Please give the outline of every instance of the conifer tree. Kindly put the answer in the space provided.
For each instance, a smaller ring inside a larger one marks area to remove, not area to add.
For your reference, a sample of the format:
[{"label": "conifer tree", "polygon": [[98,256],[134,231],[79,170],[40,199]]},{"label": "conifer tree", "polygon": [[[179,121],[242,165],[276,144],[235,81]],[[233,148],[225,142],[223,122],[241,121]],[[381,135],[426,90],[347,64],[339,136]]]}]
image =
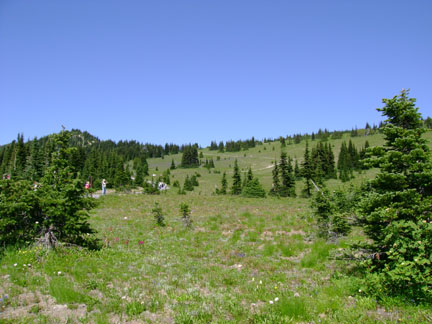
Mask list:
[{"label": "conifer tree", "polygon": [[234,165],[233,183],[231,189],[231,194],[234,195],[240,195],[242,190],[242,185],[240,172],[237,159],[236,158]]},{"label": "conifer tree", "polygon": [[213,158],[211,158],[209,162],[209,168],[215,168],[215,166]]},{"label": "conifer tree", "polygon": [[304,156],[304,160],[302,164],[302,176],[303,176],[305,180],[305,184],[304,193],[307,197],[310,197],[312,193],[312,180],[314,176],[314,173],[309,151],[309,146],[307,141]]},{"label": "conifer tree", "polygon": [[189,175],[187,175],[184,182],[183,189],[184,190],[188,191],[192,191],[194,190],[194,186],[190,178],[189,179]]},{"label": "conifer tree", "polygon": [[280,191],[280,184],[279,173],[279,169],[278,165],[276,161],[274,161],[274,167],[272,171],[272,180],[273,178],[272,187],[269,194],[273,195],[279,195]]},{"label": "conifer tree", "polygon": [[279,164],[280,175],[281,177],[281,181],[280,196],[285,197],[294,197],[296,196],[295,189],[295,181],[293,173],[293,169],[291,163],[291,159],[287,160],[287,154],[284,152],[282,152]]},{"label": "conifer tree", "polygon": [[295,161],[294,174],[295,178],[297,179],[301,179],[302,175],[301,176],[301,172],[298,162],[297,158]]},{"label": "conifer tree", "polygon": [[176,169],[176,166],[173,158],[171,164],[170,169],[172,170]]},{"label": "conifer tree", "polygon": [[222,153],[224,152],[224,142],[222,141],[221,140],[218,147],[218,151]]},{"label": "conifer tree", "polygon": [[59,134],[52,135],[53,151],[51,164],[41,180],[41,186],[38,192],[41,196],[40,203],[44,217],[41,224],[46,234],[55,233],[56,238],[61,241],[93,247],[95,242],[85,235],[94,233],[87,220],[89,217],[88,211],[95,206],[94,200],[85,197],[84,183],[78,178],[73,175],[76,174],[68,160],[75,148],[69,146],[70,132],[62,130]]},{"label": "conifer tree", "polygon": [[222,176],[221,183],[221,189],[216,188],[216,194],[223,195],[227,194],[227,185],[226,172],[224,172]]},{"label": "conifer tree", "polygon": [[372,241],[369,247],[375,254],[373,259],[369,261],[369,271],[375,272],[371,279],[386,291],[398,295],[402,294],[418,301],[432,302],[432,279],[431,274],[432,236],[431,212],[432,198],[432,162],[429,148],[422,135],[425,131],[420,114],[415,106],[415,99],[408,97],[408,90],[403,90],[401,94],[390,99],[383,99],[384,107],[378,110],[387,118],[386,123],[382,130],[385,137],[386,143],[384,147],[374,147],[372,151],[373,157],[368,161],[371,165],[380,167],[380,172],[364,191],[364,197],[360,203],[360,219],[364,227],[364,231]]},{"label": "conifer tree", "polygon": [[27,157],[26,148],[25,149],[23,134],[18,134],[16,148],[14,167],[14,174],[18,177],[22,179],[24,178],[24,172],[26,164]]},{"label": "conifer tree", "polygon": [[143,186],[144,182],[144,169],[141,165],[137,168],[136,172],[135,181],[134,181],[136,186]]}]

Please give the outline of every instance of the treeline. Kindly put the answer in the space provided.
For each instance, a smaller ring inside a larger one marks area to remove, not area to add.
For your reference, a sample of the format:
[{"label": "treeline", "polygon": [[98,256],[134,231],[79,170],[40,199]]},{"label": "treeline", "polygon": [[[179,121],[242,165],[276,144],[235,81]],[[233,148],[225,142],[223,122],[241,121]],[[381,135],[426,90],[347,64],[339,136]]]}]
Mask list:
[{"label": "treeline", "polygon": [[216,141],[212,141],[209,148],[211,150],[216,150],[220,152],[238,152],[242,150],[246,150],[254,147],[258,144],[262,144],[262,142],[256,141],[254,137],[250,138],[252,139],[234,141],[230,140],[225,142],[221,141],[217,145]]},{"label": "treeline", "polygon": [[[75,148],[68,157],[70,165],[81,179],[91,181],[93,186],[99,186],[102,179],[105,178],[111,186],[124,186],[132,183],[133,174],[139,170],[146,175],[148,171],[147,157],[151,155],[148,150],[149,146],[135,141],[121,141],[117,143],[110,140],[102,141],[86,132],[82,132],[78,130],[71,130],[69,138],[69,145]],[[9,144],[0,147],[0,173],[3,178],[10,178],[34,181],[38,182],[43,176],[51,164],[51,157],[56,148],[52,136],[47,136],[39,139],[35,138],[25,142],[23,134],[19,134],[16,140]],[[128,165],[127,161],[134,161]]]}]

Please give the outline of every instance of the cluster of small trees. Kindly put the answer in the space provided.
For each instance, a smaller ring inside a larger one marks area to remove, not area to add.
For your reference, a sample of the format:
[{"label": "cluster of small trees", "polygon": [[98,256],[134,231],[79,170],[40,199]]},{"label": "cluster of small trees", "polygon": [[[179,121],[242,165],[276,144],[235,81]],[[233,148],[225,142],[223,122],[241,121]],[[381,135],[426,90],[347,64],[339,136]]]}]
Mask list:
[{"label": "cluster of small trees", "polygon": [[[107,179],[110,186],[120,187],[133,184],[132,177],[134,169],[139,179],[148,174],[148,168],[144,147],[134,141],[126,142],[121,141],[117,144],[111,141],[100,141],[86,132],[82,132],[74,130],[69,132],[69,145],[75,148],[68,157],[68,162],[79,175],[80,179],[85,180],[90,180],[92,185],[99,187],[100,183],[103,178]],[[50,166],[51,156],[55,149],[55,144],[52,136],[25,142],[23,134],[19,134],[17,140],[7,145],[0,147],[0,175],[14,179],[24,179],[34,181],[39,181]],[[133,160],[133,170],[126,167],[126,161]]]},{"label": "cluster of small trees", "polygon": [[225,172],[223,173],[221,181],[221,188],[216,188],[216,194],[223,195],[227,194],[236,195],[241,195],[245,197],[250,197],[254,198],[259,197],[266,197],[266,193],[260,182],[258,178],[254,176],[251,168],[249,168],[247,173],[244,176],[242,181],[242,179],[237,159],[235,159],[232,180],[232,185],[228,193],[228,183]]},{"label": "cluster of small trees", "polygon": [[193,145],[189,145],[185,146],[184,145],[183,152],[181,163],[181,167],[186,168],[192,168],[197,167],[201,164],[200,163],[198,156],[198,145],[197,144]]},{"label": "cluster of small trees", "polygon": [[291,157],[287,157],[287,153],[283,152],[281,154],[279,163],[274,162],[274,167],[272,173],[273,180],[272,187],[270,191],[270,195],[284,197],[295,197],[296,195],[295,176]]},{"label": "cluster of small trees", "polygon": [[337,168],[339,172],[339,176],[340,180],[344,182],[348,181],[353,178],[353,171],[359,171],[365,167],[360,161],[365,158],[367,149],[369,145],[368,141],[366,141],[364,146],[359,152],[350,139],[348,145],[345,141],[342,143],[338,159]]}]

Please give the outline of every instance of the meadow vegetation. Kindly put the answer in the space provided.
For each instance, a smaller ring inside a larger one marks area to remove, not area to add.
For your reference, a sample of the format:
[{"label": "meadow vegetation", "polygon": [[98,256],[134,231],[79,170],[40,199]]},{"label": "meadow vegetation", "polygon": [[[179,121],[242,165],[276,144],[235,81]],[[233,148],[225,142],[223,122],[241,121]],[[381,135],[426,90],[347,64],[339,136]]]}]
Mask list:
[{"label": "meadow vegetation", "polygon": [[[97,234],[101,247],[95,250],[60,244],[54,249],[47,249],[28,240],[17,245],[8,245],[2,251],[0,263],[0,323],[432,323],[432,313],[429,302],[424,298],[394,293],[380,278],[382,264],[361,264],[358,260],[373,263],[366,245],[380,245],[368,236],[353,207],[363,198],[361,189],[365,182],[381,174],[378,168],[356,168],[351,173],[341,168],[343,176],[326,176],[317,184],[320,192],[312,186],[312,198],[308,197],[308,178],[289,176],[296,164],[304,167],[306,144],[311,151],[321,140],[293,140],[247,141],[248,148],[236,151],[235,142],[229,142],[230,152],[220,152],[220,146],[213,141],[211,147],[197,150],[201,160],[213,161],[196,168],[187,165],[181,152],[163,157],[150,157],[146,159],[147,176],[143,176],[143,185],[133,191],[113,190],[98,199],[96,208],[89,210],[88,224]],[[332,149],[337,162],[342,148],[350,139],[357,148],[364,147],[366,139],[371,148],[383,146],[386,140],[381,132],[369,133],[361,128],[354,137],[352,132],[341,132],[323,142]],[[275,164],[279,164],[281,173],[286,175],[285,184],[295,183],[277,191],[273,190]],[[171,189],[155,193],[151,184],[155,179],[169,176]],[[389,271],[401,275],[397,262],[402,252],[396,248]],[[411,264],[412,274],[411,281],[418,280],[420,265]],[[374,212],[386,215],[394,205]],[[417,240],[413,249],[429,249]],[[190,146],[192,161],[196,163],[195,146]],[[410,240],[404,236],[405,251],[410,251]],[[431,140],[431,131],[423,134],[421,138]],[[293,169],[287,171],[288,156],[292,161]],[[245,186],[243,191],[237,173]]]}]

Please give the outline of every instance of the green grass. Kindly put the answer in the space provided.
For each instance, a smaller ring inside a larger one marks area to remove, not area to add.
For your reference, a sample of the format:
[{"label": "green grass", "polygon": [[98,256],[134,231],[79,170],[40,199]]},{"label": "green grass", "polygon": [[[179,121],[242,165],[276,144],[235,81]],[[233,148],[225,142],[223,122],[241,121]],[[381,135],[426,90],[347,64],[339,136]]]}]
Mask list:
[{"label": "green grass", "polygon": [[[316,239],[314,221],[307,199],[301,197],[280,199],[272,197],[260,199],[212,195],[223,174],[201,169],[173,169],[171,181],[178,179],[182,183],[187,174],[200,173],[199,187],[183,196],[173,189],[158,196],[115,194],[100,198],[98,207],[91,212],[91,223],[97,230],[104,246],[102,250],[93,252],[74,248],[62,248],[49,252],[30,247],[23,249],[8,249],[0,261],[0,295],[8,294],[9,298],[0,315],[0,323],[58,323],[60,314],[47,311],[55,305],[67,305],[66,313],[69,323],[111,323],[122,322],[153,323],[403,323],[431,323],[432,311],[426,307],[407,304],[393,299],[378,302],[362,293],[359,279],[348,274],[349,262],[331,258],[332,252],[364,237],[359,229],[355,228],[350,236],[332,244]],[[275,142],[265,144],[244,152],[222,154],[213,151],[203,150],[205,157],[214,157],[217,171],[227,172],[229,183],[235,157],[244,172],[250,166],[268,191],[271,185],[271,168],[267,168],[280,154],[280,144]],[[160,159],[149,159],[150,174],[169,168],[172,156],[178,165],[181,155],[175,155]],[[192,229],[186,229],[182,223],[179,209],[181,203],[187,203],[191,208]],[[160,204],[165,217],[166,227],[157,226],[151,211],[156,201]],[[302,160],[305,142],[286,146],[288,154]],[[351,183],[355,185],[375,174],[376,170],[369,170],[356,177]],[[367,137],[371,145],[382,144],[383,140],[379,134]],[[326,184],[330,189],[348,185],[332,179]],[[365,137],[357,137],[352,139],[357,146],[363,145]],[[333,140],[336,156],[342,140]],[[297,183],[297,192],[301,193],[302,181]],[[49,308],[44,300],[52,301]]]}]

